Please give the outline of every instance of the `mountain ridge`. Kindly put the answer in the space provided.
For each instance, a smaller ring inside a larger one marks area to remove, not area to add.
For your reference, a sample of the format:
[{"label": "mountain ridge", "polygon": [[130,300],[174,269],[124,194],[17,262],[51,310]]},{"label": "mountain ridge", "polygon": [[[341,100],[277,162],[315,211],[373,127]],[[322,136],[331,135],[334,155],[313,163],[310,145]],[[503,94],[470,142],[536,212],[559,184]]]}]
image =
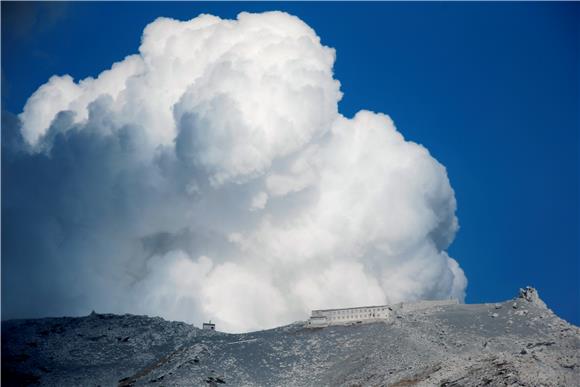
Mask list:
[{"label": "mountain ridge", "polygon": [[329,385],[352,386],[451,386],[500,385],[528,386],[577,385],[580,378],[580,329],[559,318],[545,305],[533,287],[522,288],[516,298],[499,303],[451,305],[398,314],[393,320],[366,324],[309,329],[301,322],[267,330],[237,334],[205,331],[185,323],[166,321],[158,317],[93,313],[85,317],[67,317],[30,320],[2,321],[2,381],[3,385],[84,386],[187,386],[227,384],[237,386],[312,386]]}]

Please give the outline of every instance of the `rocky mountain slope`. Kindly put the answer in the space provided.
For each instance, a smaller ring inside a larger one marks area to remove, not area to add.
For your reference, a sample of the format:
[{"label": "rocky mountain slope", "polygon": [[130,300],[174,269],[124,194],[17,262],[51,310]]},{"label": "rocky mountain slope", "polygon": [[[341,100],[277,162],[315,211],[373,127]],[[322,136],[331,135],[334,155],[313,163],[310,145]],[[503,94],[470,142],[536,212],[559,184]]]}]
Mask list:
[{"label": "rocky mountain slope", "polygon": [[7,321],[2,323],[2,386],[40,385],[49,386],[190,386],[216,385],[253,386],[482,386],[578,386],[580,379],[580,329],[560,319],[547,308],[533,288],[525,288],[516,299],[497,304],[453,305],[399,314],[393,321],[351,326],[337,326],[319,329],[306,329],[298,323],[270,330],[241,334],[229,334],[201,330],[187,324],[142,316],[92,314],[86,317]]}]

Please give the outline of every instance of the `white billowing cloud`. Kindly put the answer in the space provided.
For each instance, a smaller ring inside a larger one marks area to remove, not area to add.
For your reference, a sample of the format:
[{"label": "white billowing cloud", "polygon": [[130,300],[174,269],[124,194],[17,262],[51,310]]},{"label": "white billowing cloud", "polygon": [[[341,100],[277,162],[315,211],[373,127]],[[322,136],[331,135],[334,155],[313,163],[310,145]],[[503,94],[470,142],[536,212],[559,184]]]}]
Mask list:
[{"label": "white billowing cloud", "polygon": [[220,182],[227,179],[264,172],[275,157],[282,157],[296,151],[328,129],[337,114],[337,102],[340,98],[339,83],[332,78],[332,67],[335,57],[333,49],[322,46],[314,31],[299,20],[286,14],[274,12],[260,15],[241,13],[236,21],[222,20],[214,16],[204,15],[186,22],[160,18],[145,28],[139,55],[130,56],[95,79],[87,78],[75,85],[70,76],[54,77],[30,97],[21,116],[25,140],[34,145],[45,132],[58,112],[69,109],[75,113],[75,123],[87,120],[89,104],[103,94],[113,98],[112,108],[120,117],[120,123],[139,124],[155,144],[170,145],[180,132],[177,151],[181,157],[211,172],[212,181]]},{"label": "white billowing cloud", "polygon": [[28,100],[23,111],[19,116],[22,122],[22,134],[28,143],[35,145],[48,129],[52,121],[60,111],[70,111],[75,113],[77,123],[88,119],[88,105],[102,95],[107,95],[117,100],[120,94],[125,88],[127,79],[143,72],[143,62],[140,56],[133,55],[128,57],[122,62],[114,64],[110,70],[102,72],[96,80],[89,77],[76,84],[70,75],[58,76],[52,76],[47,83],[41,86]]},{"label": "white billowing cloud", "polygon": [[[185,22],[161,18],[146,26],[139,51],[98,76],[75,83],[69,76],[54,76],[31,96],[20,116],[21,132],[29,150],[9,156],[7,186],[6,223],[19,237],[6,239],[5,270],[14,280],[3,281],[4,293],[20,295],[24,302],[5,303],[5,314],[15,316],[102,311],[144,313],[195,322],[212,318],[223,330],[240,331],[270,327],[305,318],[312,308],[340,307],[448,297],[463,299],[467,281],[458,263],[445,253],[457,230],[455,198],[445,170],[422,146],[405,140],[387,115],[364,111],[349,119],[339,114],[340,84],[333,77],[334,49],[323,46],[315,32],[298,18],[279,12],[259,14],[241,13],[236,20],[224,20],[206,14]],[[34,287],[26,286],[15,278],[34,278]]]}]

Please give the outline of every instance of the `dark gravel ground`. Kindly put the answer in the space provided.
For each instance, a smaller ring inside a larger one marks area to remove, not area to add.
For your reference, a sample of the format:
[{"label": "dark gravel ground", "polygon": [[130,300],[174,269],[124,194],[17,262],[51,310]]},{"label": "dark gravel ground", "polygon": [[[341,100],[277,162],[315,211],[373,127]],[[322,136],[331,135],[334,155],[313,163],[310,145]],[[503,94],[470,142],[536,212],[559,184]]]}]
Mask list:
[{"label": "dark gravel ground", "polygon": [[231,385],[236,386],[408,386],[412,385],[469,386],[580,386],[580,329],[561,320],[546,307],[532,289],[523,291],[518,298],[498,304],[454,305],[401,314],[391,321],[353,326],[337,326],[319,329],[304,329],[301,322],[270,330],[241,334],[229,334],[200,330],[188,324],[143,316],[93,314],[88,317],[6,321],[2,323],[2,386],[44,385],[49,386],[128,386],[132,385],[175,386]]}]

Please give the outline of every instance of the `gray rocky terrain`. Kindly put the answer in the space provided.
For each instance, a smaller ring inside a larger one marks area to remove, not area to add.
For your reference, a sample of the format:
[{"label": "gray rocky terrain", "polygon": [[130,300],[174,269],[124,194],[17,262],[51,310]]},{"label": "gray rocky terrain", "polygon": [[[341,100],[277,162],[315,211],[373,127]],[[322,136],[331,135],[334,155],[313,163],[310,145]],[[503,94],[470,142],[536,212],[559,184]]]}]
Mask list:
[{"label": "gray rocky terrain", "polygon": [[192,386],[215,385],[256,386],[580,386],[580,329],[562,320],[546,307],[533,288],[526,288],[513,300],[495,304],[452,305],[398,314],[392,321],[350,326],[336,326],[306,330],[300,322],[274,329],[243,334],[230,334],[201,330],[188,324],[143,316],[96,314],[78,318],[56,318],[6,321],[2,323],[2,386],[42,385],[47,386]]}]

